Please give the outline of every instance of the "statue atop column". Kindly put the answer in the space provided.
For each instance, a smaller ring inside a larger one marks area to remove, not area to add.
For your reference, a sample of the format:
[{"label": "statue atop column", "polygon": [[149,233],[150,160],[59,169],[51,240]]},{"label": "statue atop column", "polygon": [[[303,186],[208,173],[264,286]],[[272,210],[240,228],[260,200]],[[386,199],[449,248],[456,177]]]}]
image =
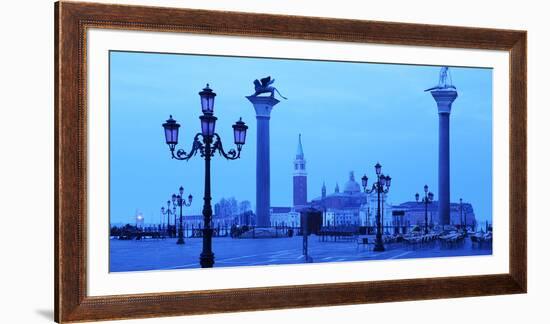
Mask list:
[{"label": "statue atop column", "polygon": [[452,83],[449,68],[445,66],[441,68],[439,75],[439,82],[437,86],[430,88],[424,91],[429,91],[436,102],[439,116],[439,151],[438,174],[438,206],[439,226],[450,225],[450,116],[453,102],[457,98],[458,94],[456,88]]},{"label": "statue atop column", "polygon": [[[271,201],[270,198],[270,124],[271,114],[274,106],[280,102],[275,96],[275,91],[280,96],[285,99],[276,88],[271,85],[276,81],[269,76],[259,80],[257,79],[253,82],[255,87],[255,93],[246,97],[252,104],[255,110],[257,123],[256,134],[257,143],[256,144],[256,215],[257,219],[255,237],[258,237],[258,229],[267,228],[261,236],[265,237],[276,236],[276,232],[269,229],[271,225],[270,216]],[[260,95],[266,93],[270,95]]]},{"label": "statue atop column", "polygon": [[259,79],[254,80],[255,89],[255,93],[250,96],[252,97],[256,97],[261,94],[266,93],[270,93],[270,97],[274,98],[275,91],[276,91],[278,95],[282,98],[286,100],[287,98],[282,95],[278,90],[278,89],[273,86],[271,86],[275,81],[275,79],[271,79],[271,77],[269,76],[258,80]]},{"label": "statue atop column", "polygon": [[449,69],[447,66],[445,66],[441,68],[439,75],[439,81],[438,85],[435,86],[425,90],[423,91],[441,90],[445,90],[452,89],[456,90],[456,87],[452,84],[452,80]]}]

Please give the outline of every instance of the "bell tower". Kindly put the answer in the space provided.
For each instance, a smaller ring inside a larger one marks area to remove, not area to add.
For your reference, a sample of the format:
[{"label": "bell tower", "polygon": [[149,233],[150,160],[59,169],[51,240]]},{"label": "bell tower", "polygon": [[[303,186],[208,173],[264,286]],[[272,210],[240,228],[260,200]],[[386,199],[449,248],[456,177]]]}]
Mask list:
[{"label": "bell tower", "polygon": [[301,139],[301,133],[299,136],[297,150],[294,162],[293,181],[293,204],[295,209],[298,210],[307,206],[307,179],[306,162],[304,156],[302,144]]}]

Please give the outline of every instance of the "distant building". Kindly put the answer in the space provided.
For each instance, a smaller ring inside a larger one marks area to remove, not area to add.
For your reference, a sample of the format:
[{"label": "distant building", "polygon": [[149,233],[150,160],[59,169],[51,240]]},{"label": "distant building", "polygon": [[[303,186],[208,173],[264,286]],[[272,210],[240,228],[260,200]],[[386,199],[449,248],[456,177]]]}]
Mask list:
[{"label": "distant building", "polygon": [[[392,221],[400,224],[409,225],[424,225],[425,221],[425,204],[412,201],[393,206]],[[466,219],[466,225],[471,227],[476,225],[475,213],[471,204],[463,202],[462,205],[462,217],[461,213],[460,203],[450,203],[450,225],[461,225],[463,221],[461,223],[461,217]],[[433,225],[439,225],[438,205],[438,201],[434,201],[428,205],[428,224]]]},{"label": "distant building", "polygon": [[[308,201],[307,175],[306,162],[301,139],[301,134],[298,139],[298,145],[294,161],[293,176],[293,207],[270,207],[270,221],[272,226],[284,224],[292,226],[292,224],[300,225],[300,210],[306,207],[311,207],[319,209],[323,211],[323,226],[347,225],[368,226],[374,226],[377,207],[377,195],[373,194],[369,195],[363,192],[360,184],[356,182],[353,170],[350,174],[348,180],[345,184],[341,193],[338,183],[337,183],[333,193],[327,194],[325,182],[321,189],[321,196]],[[384,218],[387,214],[388,222],[391,220],[391,204],[387,203],[387,194],[381,194],[381,206],[382,222],[386,223]]]},{"label": "distant building", "polygon": [[301,133],[299,136],[297,150],[294,162],[293,183],[293,205],[295,210],[299,210],[303,208],[307,207],[308,202],[307,195],[307,180],[306,161],[304,156],[302,144],[301,139]]},{"label": "distant building", "polygon": [[271,226],[281,226],[300,227],[300,213],[294,209],[289,207],[270,207],[270,214]]},{"label": "distant building", "polygon": [[283,226],[300,227],[300,210],[304,208],[308,207],[307,186],[307,176],[306,163],[301,140],[301,133],[298,139],[298,144],[293,166],[293,203],[292,207],[270,207],[270,222],[271,226]]},{"label": "distant building", "polygon": [[[326,183],[322,184],[320,196],[308,201],[307,175],[306,162],[301,139],[299,134],[297,149],[293,165],[293,207],[270,207],[269,213],[271,226],[287,226],[300,227],[300,210],[306,207],[311,207],[321,210],[323,214],[322,226],[331,226],[350,225],[375,227],[378,208],[378,193],[367,194],[355,179],[354,171],[350,171],[348,179],[342,188],[336,183],[333,193],[327,193]],[[393,206],[388,199],[388,194],[380,193],[380,213],[382,226],[405,226],[424,225],[424,205],[416,202],[407,202]],[[462,217],[466,219],[466,225],[471,226],[476,224],[475,216],[472,205],[468,203],[462,203]],[[439,222],[438,207],[439,202],[435,201],[428,205],[428,224],[437,226]],[[450,221],[452,225],[461,225],[460,203],[450,203]],[[227,209],[233,209],[219,205],[220,214]],[[243,224],[241,219],[237,224]],[[227,201],[231,207],[232,202]]]},{"label": "distant building", "polygon": [[[327,194],[325,183],[321,189],[321,196],[313,199],[309,204],[313,207],[323,211],[323,226],[346,225],[369,226],[374,226],[377,209],[377,194],[365,194],[355,179],[354,172],[351,170],[348,181],[345,184],[341,193],[338,183],[336,185],[333,194]],[[381,194],[381,210],[382,222],[386,224],[384,216],[391,215],[392,206],[387,202],[387,194]]]},{"label": "distant building", "polygon": [[[184,226],[188,227],[201,228],[204,226],[204,218],[202,214],[198,215],[184,215],[183,220]],[[237,223],[237,219],[233,216],[223,217],[216,217],[216,215],[213,215],[212,222],[212,227],[217,227],[230,226]],[[179,217],[177,220],[179,221]]]}]

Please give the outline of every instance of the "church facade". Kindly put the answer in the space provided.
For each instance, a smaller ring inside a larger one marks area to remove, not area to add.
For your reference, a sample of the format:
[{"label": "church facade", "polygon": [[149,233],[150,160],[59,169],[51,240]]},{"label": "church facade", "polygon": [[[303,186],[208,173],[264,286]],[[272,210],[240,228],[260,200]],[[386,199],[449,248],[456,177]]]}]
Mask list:
[{"label": "church facade", "polygon": [[[376,219],[378,208],[378,197],[376,193],[367,194],[363,191],[361,186],[356,180],[354,172],[350,171],[348,177],[341,189],[337,182],[333,191],[328,194],[325,182],[320,189],[321,195],[308,201],[307,171],[305,155],[303,149],[301,135],[299,135],[297,148],[293,166],[293,205],[289,207],[270,207],[270,220],[271,226],[285,226],[300,227],[300,210],[308,207],[312,207],[322,211],[323,219],[322,226],[363,226],[372,227],[376,226]],[[416,202],[406,202],[401,204],[393,205],[389,199],[389,195],[381,193],[380,200],[381,225],[386,227],[395,226],[399,227],[421,225],[425,223],[424,205]],[[450,225],[461,225],[465,217],[467,226],[475,225],[476,221],[472,205],[468,203],[450,203]],[[438,201],[435,201],[428,206],[428,221],[430,225],[439,225]]]},{"label": "church facade", "polygon": [[[327,194],[326,186],[324,183],[321,189],[321,196],[313,199],[309,204],[313,207],[323,211],[323,226],[374,226],[377,208],[377,196],[374,194],[368,194],[364,193],[360,185],[355,179],[354,171],[350,171],[348,179],[341,190],[338,183],[336,184],[333,193]],[[392,207],[388,200],[388,194],[381,194],[381,215],[383,223],[384,215],[391,215]]]},{"label": "church facade", "polygon": [[[354,171],[349,172],[349,176],[341,191],[338,182],[332,193],[327,193],[326,185],[324,183],[321,189],[321,196],[308,200],[307,172],[306,161],[300,134],[298,140],[298,144],[295,157],[293,164],[293,203],[292,207],[270,207],[270,222],[272,226],[287,226],[300,227],[300,210],[307,207],[312,207],[323,211],[323,226],[342,226],[346,225],[363,226],[374,226],[377,207],[377,196],[372,194],[369,195],[363,192],[359,184],[355,179]],[[388,201],[386,193],[381,196],[382,214],[382,219],[386,214],[390,220],[391,215],[391,205]]]}]

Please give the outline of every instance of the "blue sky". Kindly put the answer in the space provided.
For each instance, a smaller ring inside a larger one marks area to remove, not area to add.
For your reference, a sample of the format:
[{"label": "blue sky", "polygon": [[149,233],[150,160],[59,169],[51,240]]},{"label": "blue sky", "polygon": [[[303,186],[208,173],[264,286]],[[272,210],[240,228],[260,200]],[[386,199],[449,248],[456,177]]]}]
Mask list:
[{"label": "blue sky", "polygon": [[[436,105],[431,95],[423,90],[437,84],[440,67],[405,65],[229,57],[147,53],[110,52],[110,214],[112,223],[133,222],[136,210],[143,212],[147,223],[159,221],[159,209],[180,185],[196,198],[186,214],[201,214],[204,177],[204,161],[198,156],[187,162],[172,160],[163,135],[162,124],[171,114],[180,124],[180,148],[189,151],[193,135],[200,131],[199,117],[201,113],[198,93],[208,82],[217,94],[215,112],[218,119],[216,130],[222,137],[226,150],[233,146],[232,125],[241,116],[249,127],[247,139],[240,160],[228,161],[216,155],[212,162],[212,188],[213,202],[232,195],[238,200],[249,200],[255,205],[256,120],[253,106],[244,96],[254,93],[252,81],[269,75],[276,79],[275,85],[288,100],[282,100],[273,110],[271,117],[271,201],[273,206],[292,206],[292,172],[298,137],[301,132],[308,173],[308,200],[319,196],[323,180],[327,185],[327,191],[332,192],[337,181],[342,188],[350,171],[355,171],[357,181],[365,173],[372,179],[376,162],[380,161],[384,172],[393,176],[389,201],[395,204],[414,199],[414,195],[427,183],[437,200],[438,118]],[[472,204],[479,221],[492,220],[492,69],[451,67],[452,80],[459,92],[451,114],[451,202],[461,199]]]}]

